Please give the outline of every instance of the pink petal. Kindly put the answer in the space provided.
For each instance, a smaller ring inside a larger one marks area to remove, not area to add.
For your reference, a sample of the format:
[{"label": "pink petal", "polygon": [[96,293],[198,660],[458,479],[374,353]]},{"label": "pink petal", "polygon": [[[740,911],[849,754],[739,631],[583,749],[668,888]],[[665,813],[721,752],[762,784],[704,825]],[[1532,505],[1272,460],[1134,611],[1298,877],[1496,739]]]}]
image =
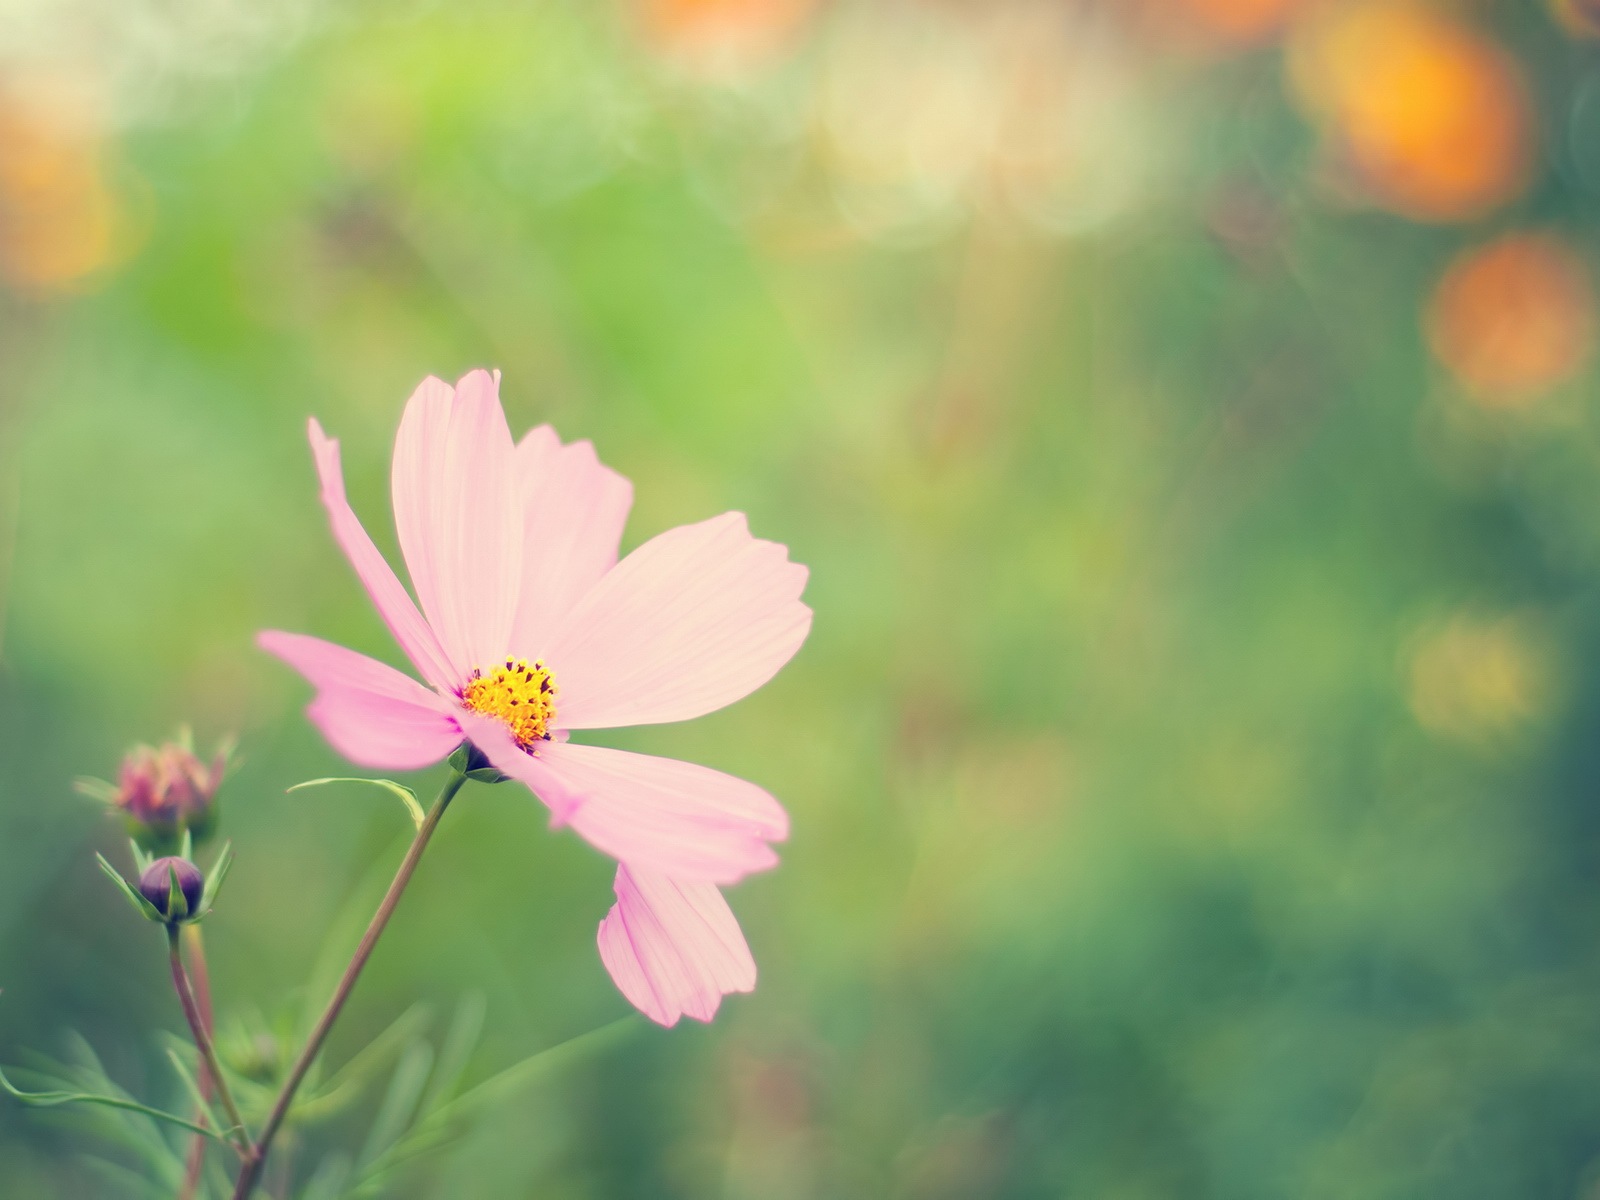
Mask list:
[{"label": "pink petal", "polygon": [[467,734],[499,770],[525,783],[552,809],[557,824],[566,823],[594,846],[615,859],[682,879],[728,883],[776,864],[777,856],[767,843],[784,839],[788,832],[788,816],[772,796],[752,783],[696,764],[599,747],[550,741],[539,744],[536,757],[521,750],[503,733],[464,722]]},{"label": "pink petal", "polygon": [[585,440],[563,447],[551,427],[542,425],[526,435],[516,448],[516,472],[524,507],[523,582],[510,645],[513,653],[537,659],[556,623],[616,562],[619,543],[632,501],[632,483],[599,462],[592,445]]},{"label": "pink petal", "polygon": [[464,678],[453,669],[432,629],[423,619],[409,595],[365,531],[347,501],[342,476],[338,441],[327,437],[314,417],[309,423],[309,436],[321,485],[321,499],[329,515],[334,534],[394,638],[424,678],[439,688],[451,688]]},{"label": "pink petal", "polygon": [[408,404],[397,435],[392,472],[392,493],[399,539],[421,606],[460,677],[505,658],[522,578],[522,515],[514,474],[514,447],[498,397],[498,379],[479,369],[461,378],[454,392],[436,378],[423,381]]},{"label": "pink petal", "polygon": [[807,579],[806,567],[789,562],[785,546],[751,538],[743,513],[729,513],[707,521],[670,530],[635,550],[590,590],[569,615],[543,654],[560,690],[556,713],[562,728],[595,728],[675,721],[702,715],[743,697],[769,680],[796,652],[810,628],[811,611],[798,600]]},{"label": "pink petal", "polygon": [[318,690],[306,712],[340,754],[364,768],[407,770],[428,766],[448,756],[462,740],[462,732],[452,716],[452,703],[393,668],[343,647],[316,638],[276,631],[258,634],[258,644],[302,673]]},{"label": "pink petal", "polygon": [[740,927],[717,887],[704,882],[688,883],[626,865],[619,867],[614,885],[617,901],[599,927],[597,941],[602,960],[623,995],[653,1021],[671,1028],[682,1014],[704,1022],[712,1019],[724,994],[754,990],[756,968]]}]

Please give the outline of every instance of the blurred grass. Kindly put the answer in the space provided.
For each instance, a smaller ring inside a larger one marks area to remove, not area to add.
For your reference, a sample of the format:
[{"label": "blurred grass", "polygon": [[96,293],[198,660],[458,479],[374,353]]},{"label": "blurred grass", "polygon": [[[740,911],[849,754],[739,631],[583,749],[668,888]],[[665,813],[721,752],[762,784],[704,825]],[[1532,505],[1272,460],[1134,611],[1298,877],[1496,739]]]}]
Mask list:
[{"label": "blurred grass", "polygon": [[[1594,901],[1600,464],[1591,367],[1528,409],[1484,409],[1429,360],[1419,312],[1450,257],[1508,222],[1556,226],[1587,257],[1595,246],[1594,190],[1562,140],[1593,59],[1530,7],[1481,6],[1535,81],[1544,124],[1540,181],[1523,201],[1475,226],[1424,226],[1355,205],[1325,179],[1315,132],[1285,98],[1277,47],[1198,56],[1130,41],[1118,85],[1157,115],[1143,149],[1161,170],[1108,219],[1063,238],[994,200],[987,161],[950,175],[842,179],[818,111],[862,6],[821,14],[804,42],[730,80],[702,77],[606,5],[347,10],[211,79],[180,81],[163,111],[106,131],[109,179],[137,232],[137,250],[64,298],[15,290],[0,325],[0,460],[17,499],[0,657],[0,1059],[81,1030],[129,1090],[158,1086],[147,1030],[178,1025],[158,956],[92,867],[117,836],[67,788],[72,775],[109,772],[124,746],[193,720],[203,740],[238,729],[245,761],[223,794],[239,862],[208,935],[219,1007],[273,1013],[296,1002],[328,925],[397,858],[405,817],[380,796],[283,789],[345,768],[300,717],[304,687],[251,647],[261,626],[306,630],[398,659],[324,527],[303,434],[313,412],[342,443],[352,501],[388,552],[387,455],[403,397],[422,375],[499,365],[514,427],[548,420],[636,481],[627,542],[734,507],[812,568],[813,638],[770,688],[706,720],[606,740],[715,765],[769,786],[795,817],[782,868],[732,892],[763,976],[709,1028],[647,1029],[515,1104],[410,1181],[411,1195],[1583,1197],[1600,1181],[1600,910]],[[608,867],[514,788],[470,790],[451,816],[331,1046],[337,1062],[420,997],[447,1012],[463,989],[483,989],[489,1014],[473,1077],[626,1013],[592,945],[610,896]],[[0,1106],[0,1195],[94,1195],[74,1130]],[[956,120],[987,80],[948,99],[938,61],[895,79]]]}]

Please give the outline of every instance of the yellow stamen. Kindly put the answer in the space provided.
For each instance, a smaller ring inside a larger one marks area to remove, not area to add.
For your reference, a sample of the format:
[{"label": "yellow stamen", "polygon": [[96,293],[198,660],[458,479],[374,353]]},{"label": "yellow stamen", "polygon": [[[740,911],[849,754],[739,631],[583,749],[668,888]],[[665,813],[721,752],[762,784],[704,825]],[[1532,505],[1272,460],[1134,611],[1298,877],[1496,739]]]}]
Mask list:
[{"label": "yellow stamen", "polygon": [[536,742],[549,738],[548,730],[555,717],[554,699],[557,689],[550,673],[540,661],[509,660],[486,674],[478,668],[461,692],[461,699],[472,711],[504,721],[519,745],[530,751]]}]

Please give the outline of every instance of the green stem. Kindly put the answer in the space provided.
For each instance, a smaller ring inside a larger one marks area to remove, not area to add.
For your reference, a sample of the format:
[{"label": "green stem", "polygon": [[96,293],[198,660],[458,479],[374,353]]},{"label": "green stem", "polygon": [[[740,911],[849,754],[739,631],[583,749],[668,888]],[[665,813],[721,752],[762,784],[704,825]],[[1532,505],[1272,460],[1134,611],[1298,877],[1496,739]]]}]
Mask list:
[{"label": "green stem", "polygon": [[284,1122],[295,1095],[321,1048],[407,886],[448,805],[465,782],[465,775],[452,771],[420,827],[407,853],[322,1015],[285,1081],[256,1145],[242,1166],[234,1194],[234,1200],[247,1200],[258,1183],[272,1142]]},{"label": "green stem", "polygon": [[[215,1036],[209,984],[209,972],[200,924],[187,924],[184,936],[188,943],[190,971],[202,1023],[208,1035]],[[192,1200],[197,1195],[205,1161],[206,1139],[197,1135],[192,1141],[179,1200]],[[211,1099],[212,1087],[210,1073],[202,1069],[198,1083],[199,1105],[196,1121],[203,1124],[206,1120],[206,1106]]]},{"label": "green stem", "polygon": [[169,957],[174,985],[206,1069],[215,1085],[218,1096],[229,1119],[238,1130],[246,1163],[255,1156],[255,1148],[229,1090],[213,1048],[212,1043],[182,960],[180,949],[180,928],[176,923],[167,925],[169,945]]}]

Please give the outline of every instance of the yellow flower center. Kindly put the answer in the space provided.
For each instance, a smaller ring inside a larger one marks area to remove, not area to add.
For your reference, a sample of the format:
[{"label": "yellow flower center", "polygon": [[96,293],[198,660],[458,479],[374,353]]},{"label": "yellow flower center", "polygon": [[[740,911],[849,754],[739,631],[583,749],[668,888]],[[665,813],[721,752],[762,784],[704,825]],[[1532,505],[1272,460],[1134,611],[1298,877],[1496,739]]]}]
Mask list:
[{"label": "yellow flower center", "polygon": [[476,668],[461,693],[461,699],[471,711],[504,721],[519,745],[530,751],[537,741],[549,738],[549,728],[555,717],[554,699],[557,689],[550,673],[541,662],[507,659],[503,667],[498,666],[488,673]]}]

